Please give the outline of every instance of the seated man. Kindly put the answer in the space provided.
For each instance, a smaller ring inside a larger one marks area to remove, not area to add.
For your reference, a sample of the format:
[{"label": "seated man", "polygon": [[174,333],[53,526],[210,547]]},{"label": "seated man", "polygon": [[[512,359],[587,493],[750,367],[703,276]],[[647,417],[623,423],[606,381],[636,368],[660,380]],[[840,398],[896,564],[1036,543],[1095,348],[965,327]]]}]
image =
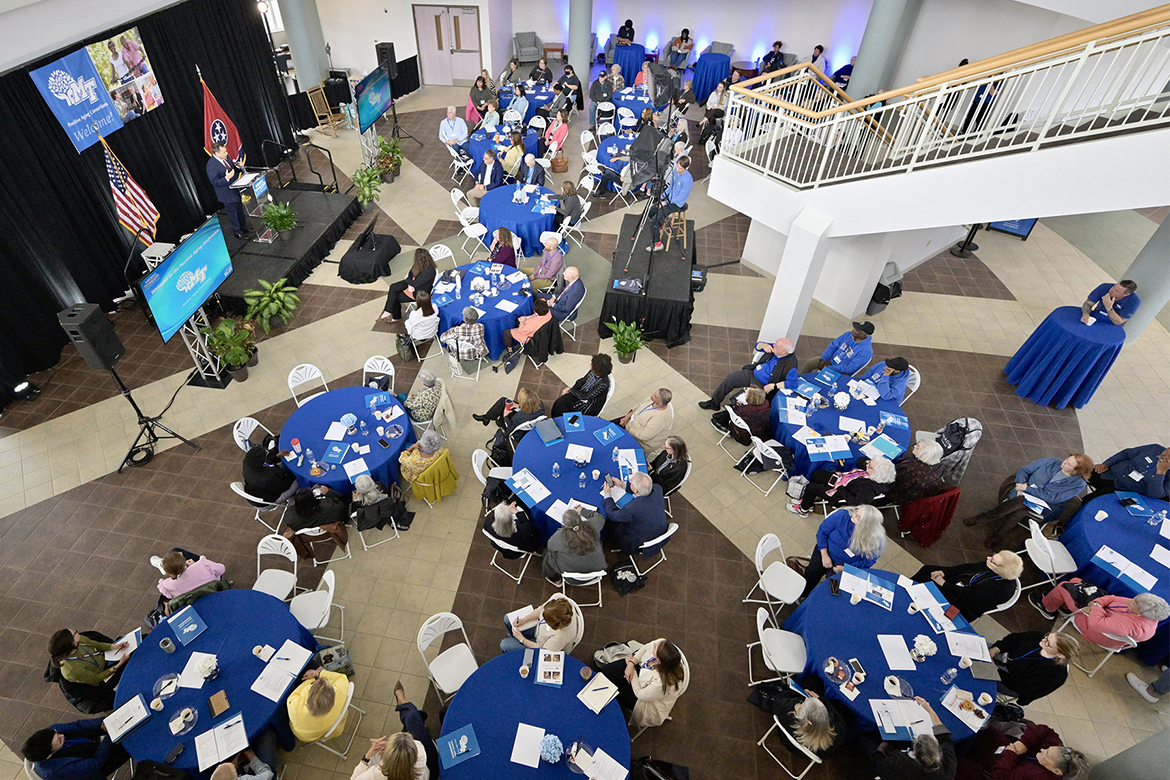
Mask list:
[{"label": "seated man", "polygon": [[660,388],[654,392],[645,400],[638,404],[620,419],[613,421],[634,437],[646,452],[656,452],[662,448],[668,435],[670,435],[673,423],[673,415],[669,406],[672,396],[671,390],[664,388]]},{"label": "seated man", "polygon": [[129,760],[130,756],[121,745],[114,744],[107,735],[101,717],[58,724],[36,731],[25,740],[21,750],[23,757],[30,762],[35,773],[44,780],[103,780]]},{"label": "seated man", "polygon": [[666,219],[670,215],[684,210],[691,191],[693,187],[693,178],[689,171],[690,163],[690,157],[683,155],[676,160],[673,174],[669,186],[663,195],[661,202],[653,205],[650,212],[650,218],[654,228],[655,242],[652,247],[646,247],[647,251],[659,251],[664,248],[661,238],[661,231]]},{"label": "seated man", "polygon": [[297,490],[296,478],[285,466],[284,457],[290,453],[286,450],[279,451],[275,437],[266,437],[264,445],[251,447],[246,453],[243,460],[243,479],[245,490],[249,495],[274,503],[284,502]]},{"label": "seated man", "polygon": [[473,307],[469,306],[464,309],[463,315],[464,319],[462,323],[451,328],[440,336],[441,343],[460,360],[474,361],[479,358],[488,356],[488,348],[484,339],[485,330],[483,325],[478,322],[478,310]]},{"label": "seated man", "polygon": [[596,126],[596,115],[598,105],[604,102],[611,102],[614,92],[609,81],[609,74],[606,70],[602,70],[595,81],[591,83],[589,89],[590,107],[589,111],[591,128]]},{"label": "seated man", "polygon": [[457,116],[455,106],[447,106],[446,119],[440,122],[439,139],[445,144],[467,155],[468,130],[465,120]]},{"label": "seated man", "polygon": [[849,83],[857,57],[855,55],[847,65],[843,66],[832,74],[832,79],[835,84],[843,90],[847,90]]},{"label": "seated man", "polygon": [[496,152],[492,149],[488,149],[484,153],[482,166],[478,174],[476,174],[474,187],[466,193],[469,201],[473,206],[478,206],[483,196],[489,191],[503,185],[503,167],[497,160]]},{"label": "seated man", "polygon": [[710,400],[699,402],[698,407],[712,411],[719,410],[727,396],[732,390],[749,387],[762,387],[769,399],[782,384],[790,371],[796,367],[797,361],[793,351],[793,344],[790,340],[782,338],[771,344],[758,341],[754,348],[762,354],[752,363],[728,375],[713,393]]},{"label": "seated man", "polygon": [[1082,322],[1088,324],[1094,320],[1118,325],[1122,325],[1135,314],[1141,304],[1141,300],[1136,294],[1137,284],[1131,280],[1123,280],[1115,284],[1103,283],[1090,292],[1082,306]]},{"label": "seated man", "polygon": [[883,362],[880,362],[869,368],[861,378],[873,384],[877,389],[881,398],[887,400],[895,400],[899,405],[903,402],[910,374],[908,361],[901,357],[895,357]]},{"label": "seated man", "polygon": [[517,172],[516,179],[517,183],[526,185],[531,184],[543,187],[545,185],[546,175],[544,167],[538,164],[535,155],[528,153],[524,157]]},{"label": "seated man", "polygon": [[275,731],[271,727],[260,734],[254,742],[254,747],[247,748],[229,760],[216,766],[211,775],[210,780],[246,780],[250,778],[257,780],[272,780],[275,776],[275,759],[277,740]]},{"label": "seated man", "polygon": [[421,386],[407,397],[404,403],[411,419],[417,422],[426,422],[432,419],[442,395],[442,384],[431,371],[422,368],[417,375]]},{"label": "seated man", "polygon": [[559,322],[564,321],[576,308],[585,295],[585,287],[579,276],[579,271],[575,266],[566,267],[563,273],[565,288],[558,294],[551,294],[546,291],[536,291],[534,295],[545,300],[549,303],[552,316]]},{"label": "seated man", "polygon": [[1095,466],[1089,478],[1089,485],[1093,492],[1084,500],[1089,501],[1096,497],[1117,491],[1134,492],[1151,498],[1165,500],[1170,494],[1170,447],[1165,448],[1159,444],[1149,444],[1123,450]]},{"label": "seated man", "polygon": [[953,780],[956,774],[957,758],[952,737],[935,712],[931,704],[921,697],[916,696],[914,700],[929,714],[933,733],[919,735],[914,738],[909,750],[905,750],[897,743],[879,742],[877,736],[864,733],[860,735],[857,742],[858,750],[863,762],[868,762],[871,771],[865,776],[881,777],[886,780]]},{"label": "seated man", "polygon": [[[629,483],[622,483],[607,474],[603,491],[606,497],[603,506],[605,517],[605,533],[607,538],[612,538],[622,553],[626,555],[633,555],[643,543],[662,535],[668,528],[665,511],[665,503],[661,486],[654,484],[650,476],[639,471],[630,476]],[[622,507],[618,506],[613,497],[621,494],[622,488],[633,494],[633,498]]]},{"label": "seated man", "polygon": [[852,323],[852,330],[834,339],[826,348],[819,359],[814,359],[806,363],[801,372],[805,374],[817,371],[827,366],[845,375],[851,375],[866,366],[873,356],[872,337],[875,329],[872,323],[865,321]]}]

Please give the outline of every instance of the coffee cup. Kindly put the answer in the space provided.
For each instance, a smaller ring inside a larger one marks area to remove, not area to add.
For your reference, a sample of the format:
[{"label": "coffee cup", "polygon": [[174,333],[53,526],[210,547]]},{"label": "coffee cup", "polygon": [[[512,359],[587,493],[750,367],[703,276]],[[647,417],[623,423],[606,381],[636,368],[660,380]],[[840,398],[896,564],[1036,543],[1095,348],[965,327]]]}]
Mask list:
[{"label": "coffee cup", "polygon": [[580,671],[581,676],[583,680],[587,681],[592,677],[593,671],[590,667],[584,666]]},{"label": "coffee cup", "polygon": [[851,595],[850,602],[851,604],[856,605],[860,603],[862,599],[862,594],[859,592],[855,592]]},{"label": "coffee cup", "polygon": [[383,426],[377,426],[376,430],[379,436],[383,436],[385,434],[385,430]]},{"label": "coffee cup", "polygon": [[965,669],[970,668],[972,664],[972,660],[968,657],[964,656],[960,658],[959,667]]},{"label": "coffee cup", "polygon": [[592,476],[593,480],[598,480],[600,477],[600,470],[595,468],[592,472]]},{"label": "coffee cup", "polygon": [[921,610],[917,602],[911,602],[907,610],[909,614],[916,614]]},{"label": "coffee cup", "polygon": [[984,692],[979,694],[978,699],[979,704],[985,706],[989,705],[993,699],[988,693]]},{"label": "coffee cup", "polygon": [[170,654],[175,652],[175,646],[173,641],[169,638],[163,638],[159,644],[160,647],[165,653]]},{"label": "coffee cup", "polygon": [[256,645],[252,651],[254,656],[259,657],[263,654],[263,645]]},{"label": "coffee cup", "polygon": [[521,677],[526,679],[528,676],[530,671],[530,667],[526,664],[519,667],[519,672]]},{"label": "coffee cup", "polygon": [[157,697],[150,702],[150,706],[152,710],[157,711],[161,711],[163,708],[163,702],[161,698]]},{"label": "coffee cup", "polygon": [[194,711],[190,708],[186,708],[182,711],[181,715],[184,722],[188,723],[194,720],[195,716]]}]

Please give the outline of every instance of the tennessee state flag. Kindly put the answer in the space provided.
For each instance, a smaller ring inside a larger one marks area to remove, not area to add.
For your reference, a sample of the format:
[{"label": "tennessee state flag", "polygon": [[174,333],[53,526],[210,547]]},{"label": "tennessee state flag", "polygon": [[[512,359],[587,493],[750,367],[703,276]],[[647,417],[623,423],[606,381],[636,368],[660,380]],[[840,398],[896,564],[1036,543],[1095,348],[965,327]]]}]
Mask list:
[{"label": "tennessee state flag", "polygon": [[245,156],[241,141],[236,127],[217,101],[205,83],[201,80],[204,97],[204,141],[206,154],[212,155],[212,144],[224,144],[230,157],[240,164],[244,164]]}]

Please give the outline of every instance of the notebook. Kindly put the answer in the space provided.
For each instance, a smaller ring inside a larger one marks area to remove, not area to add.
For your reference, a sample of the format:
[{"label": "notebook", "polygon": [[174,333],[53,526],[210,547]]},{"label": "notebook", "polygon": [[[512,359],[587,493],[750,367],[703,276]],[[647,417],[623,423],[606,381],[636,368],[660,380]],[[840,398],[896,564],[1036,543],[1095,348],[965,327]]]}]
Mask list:
[{"label": "notebook", "polygon": [[555,420],[546,418],[535,425],[535,429],[543,440],[546,446],[563,440],[563,435],[559,428],[556,424]]}]

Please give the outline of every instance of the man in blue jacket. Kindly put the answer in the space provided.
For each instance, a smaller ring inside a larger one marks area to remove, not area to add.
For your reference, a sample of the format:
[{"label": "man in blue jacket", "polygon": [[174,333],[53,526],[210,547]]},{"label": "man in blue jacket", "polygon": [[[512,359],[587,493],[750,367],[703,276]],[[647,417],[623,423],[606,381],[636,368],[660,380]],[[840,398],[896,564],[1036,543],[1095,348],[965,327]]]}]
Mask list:
[{"label": "man in blue jacket", "polygon": [[852,330],[838,337],[831,342],[819,358],[806,363],[801,373],[809,373],[818,371],[822,368],[829,367],[845,375],[851,375],[867,365],[873,356],[872,336],[875,329],[871,321],[852,322]]},{"label": "man in blue jacket", "polygon": [[670,215],[685,209],[689,195],[693,187],[693,177],[689,172],[690,160],[688,156],[682,155],[677,158],[674,164],[674,173],[666,190],[663,194],[661,202],[656,204],[650,209],[649,216],[654,228],[656,238],[653,247],[646,247],[647,251],[658,251],[663,249],[663,244],[661,240],[661,230],[666,219]]},{"label": "man in blue jacket", "polygon": [[101,717],[67,723],[61,723],[39,730],[28,737],[22,747],[22,756],[32,763],[36,774],[45,780],[103,780],[128,760],[129,756],[121,745],[114,745],[107,735]]},{"label": "man in blue jacket", "polygon": [[1082,323],[1089,324],[1095,319],[1101,322],[1122,325],[1135,314],[1141,303],[1140,297],[1136,295],[1137,284],[1131,280],[1122,280],[1115,284],[1103,283],[1092,290],[1082,305]]},{"label": "man in blue jacket", "polygon": [[609,538],[613,539],[622,553],[626,555],[634,555],[642,544],[665,533],[668,527],[662,487],[654,484],[649,475],[638,472],[633,474],[625,487],[634,497],[623,507],[619,507],[611,496],[623,485],[607,474],[604,492],[606,496],[603,507],[606,519],[605,530]]},{"label": "man in blue jacket", "polygon": [[585,287],[579,276],[579,269],[571,266],[564,269],[563,276],[566,285],[559,295],[552,295],[537,291],[536,296],[547,299],[550,306],[550,312],[558,322],[564,321],[578,305],[585,295]]},{"label": "man in blue jacket", "polygon": [[908,361],[901,357],[894,357],[887,361],[880,362],[868,369],[862,379],[874,385],[882,399],[896,401],[899,405],[903,402],[909,377],[909,366]]},{"label": "man in blue jacket", "polygon": [[536,158],[533,154],[530,153],[525,155],[518,170],[516,179],[517,183],[526,185],[531,184],[541,186],[545,186],[546,175],[544,167],[538,164]]},{"label": "man in blue jacket", "polygon": [[229,158],[226,146],[217,143],[212,145],[212,156],[206,164],[206,173],[215,191],[217,199],[223,204],[235,236],[242,239],[247,238],[246,216],[239,191],[231,188],[231,184],[244,170]]},{"label": "man in blue jacket", "polygon": [[467,192],[467,196],[472,205],[478,206],[481,199],[487,192],[498,187],[503,184],[503,166],[497,162],[497,156],[495,150],[489,149],[484,152],[483,164],[475,177],[475,186]]},{"label": "man in blue jacket", "polygon": [[1151,498],[1166,500],[1170,493],[1170,449],[1159,444],[1148,444],[1123,450],[1095,467],[1088,483],[1094,491],[1085,501],[1116,491],[1134,492]]}]

